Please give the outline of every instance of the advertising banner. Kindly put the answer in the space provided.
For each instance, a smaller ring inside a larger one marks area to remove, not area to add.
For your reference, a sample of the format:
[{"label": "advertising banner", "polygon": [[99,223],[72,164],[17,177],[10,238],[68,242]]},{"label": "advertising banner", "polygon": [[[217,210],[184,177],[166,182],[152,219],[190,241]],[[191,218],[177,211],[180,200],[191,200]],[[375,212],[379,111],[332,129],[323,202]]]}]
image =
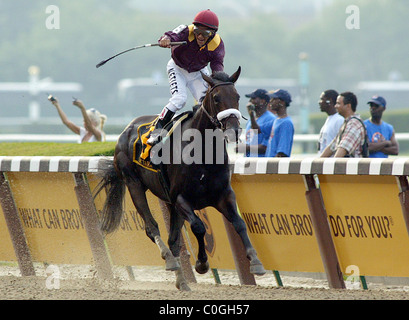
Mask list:
[{"label": "advertising banner", "polygon": [[347,268],[368,276],[382,276],[409,277],[409,270],[407,263],[409,259],[409,240],[398,196],[399,191],[396,178],[392,176],[360,176],[320,175],[319,180],[331,230],[341,266],[344,273]]},{"label": "advertising banner", "polygon": [[276,175],[267,174],[263,175],[232,175],[232,186],[235,191],[240,212],[247,225],[248,233],[261,261],[266,269],[284,271],[320,272],[324,271],[312,224],[305,196],[305,185],[301,175]]},{"label": "advertising banner", "polygon": [[8,177],[14,198],[22,223],[33,261],[52,263],[81,264],[92,264],[92,254],[84,226],[74,188],[75,184],[72,173],[28,172],[8,172]]}]

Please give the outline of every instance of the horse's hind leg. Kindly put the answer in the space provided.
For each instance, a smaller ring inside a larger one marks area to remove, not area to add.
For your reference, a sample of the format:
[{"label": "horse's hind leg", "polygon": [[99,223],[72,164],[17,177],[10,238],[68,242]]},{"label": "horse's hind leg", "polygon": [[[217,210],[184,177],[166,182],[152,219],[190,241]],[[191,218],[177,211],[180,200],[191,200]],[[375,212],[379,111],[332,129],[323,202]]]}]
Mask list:
[{"label": "horse's hind leg", "polygon": [[127,186],[132,200],[135,207],[137,211],[145,222],[145,230],[147,235],[152,241],[158,245],[162,257],[166,262],[166,270],[171,271],[177,270],[180,266],[178,262],[174,257],[168,247],[164,243],[161,238],[159,228],[157,223],[150,211],[146,196],[146,190],[142,183],[132,170],[128,169],[127,170],[128,166],[123,166],[123,176],[127,178],[125,182]]},{"label": "horse's hind leg", "polygon": [[173,255],[169,248],[165,244],[161,238],[160,233],[157,222],[152,215],[147,202],[145,191],[140,187],[136,185],[140,184],[132,182],[128,184],[128,189],[130,193],[131,197],[136,209],[143,219],[145,223],[145,230],[147,235],[159,248],[162,257],[166,262],[166,271],[174,271],[180,268],[180,265]]}]

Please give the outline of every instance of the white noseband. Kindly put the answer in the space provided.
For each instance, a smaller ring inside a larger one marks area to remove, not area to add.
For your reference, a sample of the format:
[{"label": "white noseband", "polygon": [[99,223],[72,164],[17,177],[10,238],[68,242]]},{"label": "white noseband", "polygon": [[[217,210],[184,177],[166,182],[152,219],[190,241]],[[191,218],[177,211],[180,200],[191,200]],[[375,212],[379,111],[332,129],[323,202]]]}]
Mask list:
[{"label": "white noseband", "polygon": [[229,109],[222,111],[217,114],[217,119],[220,121],[232,115],[236,116],[239,120],[241,118],[241,114],[239,110],[232,108],[230,109]]}]

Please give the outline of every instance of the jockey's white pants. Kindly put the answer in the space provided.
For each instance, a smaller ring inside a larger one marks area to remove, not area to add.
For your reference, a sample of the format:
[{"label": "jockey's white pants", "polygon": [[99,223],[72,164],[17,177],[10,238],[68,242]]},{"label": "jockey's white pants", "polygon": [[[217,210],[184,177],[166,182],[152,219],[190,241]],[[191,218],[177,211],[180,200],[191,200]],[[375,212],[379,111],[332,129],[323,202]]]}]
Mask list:
[{"label": "jockey's white pants", "polygon": [[205,67],[199,71],[195,72],[189,72],[177,66],[175,62],[171,59],[167,65],[167,70],[169,81],[171,97],[168,104],[165,107],[163,111],[165,111],[165,108],[173,112],[177,112],[184,107],[187,101],[188,95],[188,88],[191,93],[196,101],[199,101],[205,94],[207,90],[208,86],[207,82],[202,78],[200,71],[209,76],[209,71],[207,67]]}]

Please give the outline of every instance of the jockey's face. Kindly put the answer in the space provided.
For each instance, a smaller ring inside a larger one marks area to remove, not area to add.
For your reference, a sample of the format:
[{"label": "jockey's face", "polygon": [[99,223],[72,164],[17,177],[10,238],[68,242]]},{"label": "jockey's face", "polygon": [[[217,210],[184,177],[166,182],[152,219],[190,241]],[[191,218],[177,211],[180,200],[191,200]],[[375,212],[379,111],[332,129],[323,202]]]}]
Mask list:
[{"label": "jockey's face", "polygon": [[194,30],[194,34],[197,42],[200,47],[204,46],[209,38],[210,37],[214,34],[214,31],[204,26],[199,25],[195,25]]}]

